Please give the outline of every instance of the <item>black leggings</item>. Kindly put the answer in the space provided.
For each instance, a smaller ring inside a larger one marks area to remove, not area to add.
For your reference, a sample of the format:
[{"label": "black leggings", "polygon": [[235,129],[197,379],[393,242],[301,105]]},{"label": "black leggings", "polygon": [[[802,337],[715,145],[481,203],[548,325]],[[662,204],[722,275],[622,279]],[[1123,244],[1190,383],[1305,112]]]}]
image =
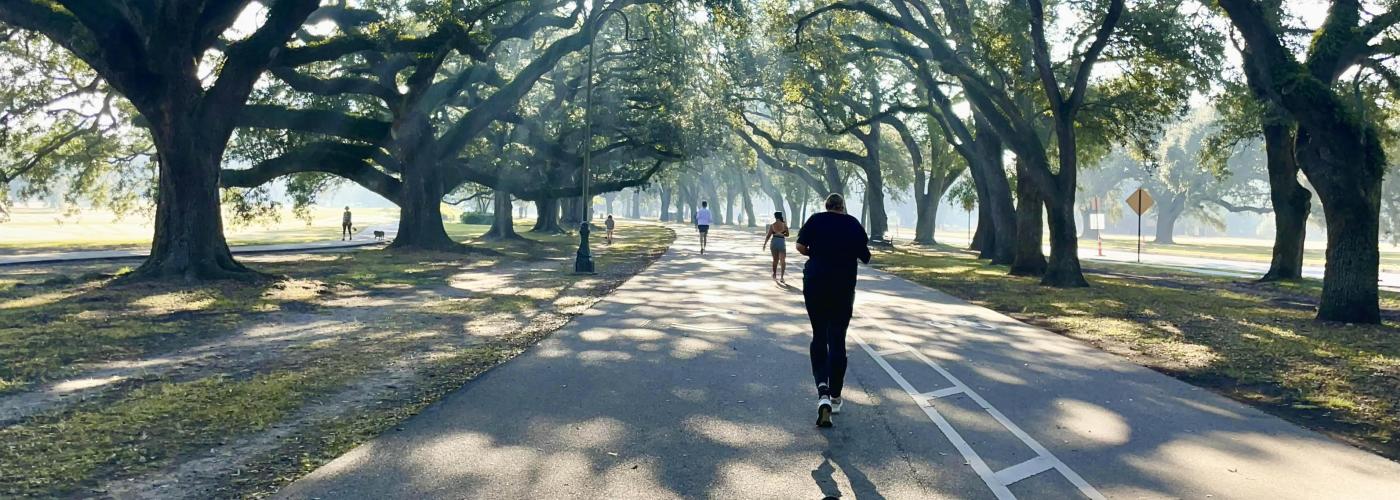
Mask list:
[{"label": "black leggings", "polygon": [[810,345],[810,357],[813,375],[820,396],[840,397],[847,365],[845,337],[853,312],[854,284],[838,284],[816,283],[804,280],[804,295],[806,308],[813,328],[813,338]]}]

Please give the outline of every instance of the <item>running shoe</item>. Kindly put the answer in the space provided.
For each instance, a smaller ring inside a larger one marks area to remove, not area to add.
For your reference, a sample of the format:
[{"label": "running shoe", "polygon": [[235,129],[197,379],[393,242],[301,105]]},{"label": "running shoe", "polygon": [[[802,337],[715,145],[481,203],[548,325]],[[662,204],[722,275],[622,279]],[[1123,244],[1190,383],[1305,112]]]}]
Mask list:
[{"label": "running shoe", "polygon": [[843,404],[843,399],[839,397],[832,397],[831,400],[832,409],[831,412],[833,414],[840,414]]},{"label": "running shoe", "polygon": [[826,428],[832,427],[832,422],[831,418],[832,410],[832,401],[828,398],[823,396],[818,401],[818,418],[815,424],[819,427]]}]

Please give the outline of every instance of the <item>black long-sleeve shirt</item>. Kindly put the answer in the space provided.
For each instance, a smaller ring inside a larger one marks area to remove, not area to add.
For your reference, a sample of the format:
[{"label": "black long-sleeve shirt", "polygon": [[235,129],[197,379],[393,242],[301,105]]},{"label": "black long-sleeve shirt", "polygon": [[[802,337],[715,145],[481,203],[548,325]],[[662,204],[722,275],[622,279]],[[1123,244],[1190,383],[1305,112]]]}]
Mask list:
[{"label": "black long-sleeve shirt", "polygon": [[868,246],[868,237],[866,231],[857,219],[847,214],[831,212],[822,212],[812,215],[800,229],[797,243],[808,248],[808,260],[804,267],[804,278],[811,282],[830,286],[847,285],[853,287],[856,281],[857,269],[856,260],[869,263],[871,256]]}]

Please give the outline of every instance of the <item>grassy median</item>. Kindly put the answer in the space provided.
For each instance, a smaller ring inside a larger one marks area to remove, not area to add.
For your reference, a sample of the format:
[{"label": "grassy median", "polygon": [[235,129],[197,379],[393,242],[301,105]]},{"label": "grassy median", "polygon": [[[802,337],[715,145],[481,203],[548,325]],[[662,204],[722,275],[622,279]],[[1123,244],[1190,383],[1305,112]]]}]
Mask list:
[{"label": "grassy median", "polygon": [[[125,269],[119,264],[47,266],[13,270],[0,279],[0,399],[0,464],[0,496],[157,496],[173,490],[194,497],[244,496],[268,492],[394,425],[489,368],[515,356],[660,256],[675,236],[661,226],[622,223],[617,244],[594,248],[599,275],[582,277],[570,273],[577,238],[569,235],[528,235],[518,242],[470,242],[475,251],[463,254],[371,250],[339,253],[272,255],[243,258],[254,269],[282,277],[260,283],[219,283],[199,287],[113,281]],[[452,225],[450,232],[467,240],[485,228]]]},{"label": "grassy median", "polygon": [[904,247],[877,255],[876,267],[1128,358],[1137,363],[1211,389],[1307,427],[1322,431],[1392,459],[1400,459],[1400,295],[1383,293],[1384,325],[1344,325],[1313,321],[1320,283],[1262,284],[1239,279],[1209,277],[1128,265],[1085,264],[1092,286],[1085,289],[1053,289],[1039,286],[1037,279],[1008,276],[1005,266],[993,266],[961,250]]}]

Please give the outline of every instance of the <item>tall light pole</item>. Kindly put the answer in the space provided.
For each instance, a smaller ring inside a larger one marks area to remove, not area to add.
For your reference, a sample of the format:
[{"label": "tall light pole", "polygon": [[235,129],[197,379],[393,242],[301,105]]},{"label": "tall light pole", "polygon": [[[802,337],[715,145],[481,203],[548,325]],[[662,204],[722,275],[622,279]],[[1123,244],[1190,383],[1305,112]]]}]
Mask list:
[{"label": "tall light pole", "polygon": [[594,42],[607,18],[610,12],[621,16],[624,23],[624,38],[629,41],[643,41],[648,38],[631,39],[630,22],[626,14],[617,8],[609,7],[598,12],[599,19],[593,22],[597,29],[589,39],[588,46],[585,100],[585,126],[583,144],[583,162],[580,174],[581,200],[580,206],[581,212],[580,216],[581,222],[579,230],[580,238],[577,252],[574,273],[579,274],[590,274],[595,273],[589,242],[589,235],[591,227],[591,203],[590,190],[591,174],[592,124],[593,94],[595,57]]}]

